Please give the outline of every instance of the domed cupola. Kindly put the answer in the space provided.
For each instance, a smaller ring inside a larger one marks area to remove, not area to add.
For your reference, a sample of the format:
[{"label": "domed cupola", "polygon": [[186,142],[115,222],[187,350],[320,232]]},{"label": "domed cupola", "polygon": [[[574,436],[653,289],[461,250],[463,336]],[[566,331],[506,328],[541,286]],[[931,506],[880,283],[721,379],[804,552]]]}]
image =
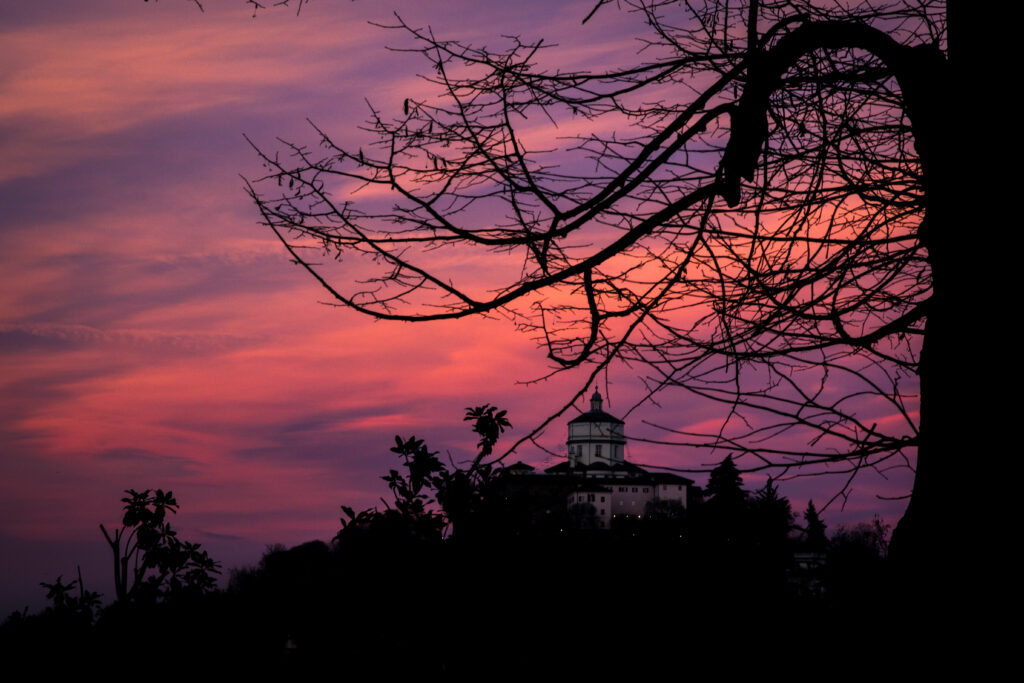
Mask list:
[{"label": "domed cupola", "polygon": [[599,463],[609,466],[624,463],[624,447],[625,443],[624,422],[604,411],[602,397],[596,390],[590,400],[591,406],[590,411],[582,414],[569,422],[568,449],[570,467],[589,467]]}]

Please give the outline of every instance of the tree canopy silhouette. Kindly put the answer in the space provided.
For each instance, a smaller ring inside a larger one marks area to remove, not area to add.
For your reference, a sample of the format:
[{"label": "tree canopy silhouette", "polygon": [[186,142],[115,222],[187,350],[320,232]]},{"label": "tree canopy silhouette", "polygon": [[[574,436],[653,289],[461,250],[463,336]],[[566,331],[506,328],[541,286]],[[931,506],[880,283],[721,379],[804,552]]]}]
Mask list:
[{"label": "tree canopy silhouette", "polygon": [[[959,306],[984,287],[978,266],[958,264],[959,227],[968,223],[978,182],[946,141],[967,106],[947,93],[968,84],[976,62],[956,43],[977,30],[963,4],[934,2],[840,3],[625,0],[625,8],[641,14],[649,28],[637,63],[602,71],[566,71],[543,66],[546,44],[513,36],[503,50],[438,39],[431,31],[396,21],[430,66],[424,78],[439,89],[436,98],[408,99],[394,119],[373,108],[366,128],[376,137],[369,147],[346,149],[319,127],[317,147],[288,143],[276,153],[258,149],[267,174],[247,184],[264,222],[339,304],[384,320],[427,321],[502,313],[540,340],[557,369],[586,367],[588,380],[616,360],[642,369],[649,396],[676,387],[723,406],[723,425],[711,431],[673,430],[672,443],[729,448],[742,469],[858,472],[897,465],[916,466],[915,483],[903,525],[907,551],[939,554],[948,525],[958,523],[942,498],[957,485],[956,462],[975,436],[959,417],[963,406],[956,388],[942,382],[942,372],[970,381],[961,353],[979,346],[954,319]],[[492,264],[484,282],[459,271],[449,253],[488,253]],[[552,139],[537,139],[536,124],[543,119],[558,127]]]},{"label": "tree canopy silhouette", "polygon": [[113,554],[113,570],[116,600],[123,602],[151,602],[181,595],[200,595],[215,588],[216,582],[215,575],[220,573],[220,563],[213,560],[199,544],[181,540],[168,521],[168,513],[177,514],[178,504],[171,491],[145,489],[140,492],[130,488],[122,499],[124,512],[121,528],[109,532],[103,524],[99,526]]},{"label": "tree canopy silhouette", "polygon": [[357,513],[351,507],[343,506],[342,528],[334,539],[342,542],[353,538],[387,542],[393,544],[426,544],[440,542],[443,537],[460,538],[495,531],[486,527],[495,521],[487,514],[502,505],[493,489],[501,470],[487,460],[500,436],[511,425],[506,412],[488,404],[467,409],[463,420],[473,422],[472,431],[480,436],[478,444],[479,452],[468,468],[446,466],[434,451],[430,451],[423,439],[395,437],[396,445],[390,450],[401,458],[405,472],[392,468],[383,479],[395,497],[393,502],[384,501],[385,509],[370,508]]}]

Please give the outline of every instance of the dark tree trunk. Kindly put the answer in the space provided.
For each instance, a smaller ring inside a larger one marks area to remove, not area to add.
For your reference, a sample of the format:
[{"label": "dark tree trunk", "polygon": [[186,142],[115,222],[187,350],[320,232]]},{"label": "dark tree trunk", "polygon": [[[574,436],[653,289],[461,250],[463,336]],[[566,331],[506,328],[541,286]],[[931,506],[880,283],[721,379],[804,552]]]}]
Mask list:
[{"label": "dark tree trunk", "polygon": [[931,265],[932,287],[920,364],[920,442],[914,487],[907,511],[894,533],[891,554],[905,590],[919,609],[928,605],[970,622],[969,613],[982,607],[981,596],[999,587],[998,500],[1002,468],[988,469],[980,465],[1006,456],[998,435],[1005,428],[998,416],[996,383],[1010,384],[998,340],[998,320],[1007,314],[996,306],[1001,290],[995,281],[1009,265],[1007,236],[1000,229],[999,203],[1004,199],[993,184],[996,174],[990,158],[994,150],[1009,144],[1006,132],[978,101],[977,92],[995,100],[999,93],[981,85],[990,70],[1001,68],[987,50],[976,50],[982,36],[993,41],[979,9],[958,1],[949,3],[948,60],[940,71],[932,71],[927,106],[913,118],[914,133],[925,176],[926,216],[920,235]]},{"label": "dark tree trunk", "polygon": [[948,56],[937,45],[903,46],[880,30],[851,22],[806,24],[784,38],[753,65],[749,81],[733,117],[730,138],[723,160],[724,198],[732,205],[738,200],[739,177],[752,178],[767,129],[767,101],[783,73],[802,55],[820,48],[857,48],[869,51],[885,63],[898,80],[920,160],[924,193],[924,214],[918,236],[928,253],[932,282],[920,362],[920,434],[915,481],[908,508],[895,533],[891,552],[909,593],[922,597],[957,588],[974,556],[966,547],[975,529],[969,529],[963,503],[978,504],[978,489],[964,476],[972,458],[991,441],[984,413],[991,382],[980,366],[993,352],[990,333],[983,338],[970,320],[971,313],[986,315],[984,303],[992,298],[987,290],[993,266],[971,251],[993,235],[982,205],[990,200],[991,191],[981,180],[986,169],[976,158],[980,144],[969,137],[974,128],[963,124],[979,118],[976,78],[996,65],[978,65],[980,53],[968,47],[983,27],[976,8],[967,11],[965,3],[951,2]]}]

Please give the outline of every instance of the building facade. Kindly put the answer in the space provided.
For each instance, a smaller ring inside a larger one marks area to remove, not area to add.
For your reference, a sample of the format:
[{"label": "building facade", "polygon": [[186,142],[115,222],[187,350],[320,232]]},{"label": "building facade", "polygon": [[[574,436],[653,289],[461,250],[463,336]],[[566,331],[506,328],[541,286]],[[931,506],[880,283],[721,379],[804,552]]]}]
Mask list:
[{"label": "building facade", "polygon": [[683,514],[699,491],[690,479],[669,473],[649,471],[625,460],[626,437],[624,421],[604,411],[601,394],[595,391],[590,400],[590,410],[571,420],[568,425],[568,459],[538,473],[522,462],[509,468],[531,479],[535,489],[555,487],[568,492],[567,501],[570,523],[580,528],[610,529],[614,524],[656,515],[670,516]]}]

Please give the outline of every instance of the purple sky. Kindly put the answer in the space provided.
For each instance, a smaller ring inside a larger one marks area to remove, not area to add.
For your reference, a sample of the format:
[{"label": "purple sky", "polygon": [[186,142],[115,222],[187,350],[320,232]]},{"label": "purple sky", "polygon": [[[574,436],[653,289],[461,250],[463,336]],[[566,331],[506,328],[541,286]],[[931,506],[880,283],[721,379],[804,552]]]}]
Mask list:
[{"label": "purple sky", "polygon": [[[496,45],[509,33],[560,44],[546,58],[566,68],[595,68],[633,58],[639,22],[609,6],[580,27],[594,0],[575,2],[480,0],[418,2],[317,0],[302,9],[265,11],[254,18],[241,0],[206,3],[204,14],[184,0],[149,2],[55,0],[45,3],[6,3],[0,10],[0,201],[0,593],[0,619],[13,609],[44,604],[38,581],[73,576],[80,562],[89,588],[111,596],[108,551],[97,525],[119,521],[122,489],[171,488],[182,506],[175,522],[183,538],[200,542],[228,568],[256,562],[266,545],[330,538],[338,529],[339,506],[370,507],[386,490],[379,478],[392,463],[388,450],[395,434],[422,436],[435,449],[465,459],[476,441],[461,419],[466,406],[492,403],[508,409],[517,437],[563,405],[578,388],[581,375],[523,386],[549,371],[542,352],[504,319],[424,325],[384,324],[320,303],[325,297],[312,280],[289,262],[273,235],[261,226],[239,175],[259,176],[259,163],[242,134],[271,150],[277,138],[314,143],[307,118],[345,142],[360,145],[367,98],[382,111],[398,111],[404,98],[428,95],[417,56],[383,49],[408,40],[366,23],[389,21],[396,10],[413,26],[431,25],[439,36]],[[909,471],[859,479],[844,510],[834,507],[823,515],[831,526],[881,515],[894,522],[905,504],[876,498],[907,493]],[[680,427],[716,420],[716,410],[679,394],[629,416],[627,433],[654,439],[662,434],[641,420]],[[631,460],[695,469],[725,456],[635,443],[626,450]],[[840,479],[805,479],[781,485],[799,513],[812,495],[820,504],[842,486]],[[639,396],[639,384],[621,367],[608,373],[606,409],[621,413]],[[539,439],[544,448],[564,454],[565,416]],[[534,446],[514,456],[537,465],[555,461]]]}]

